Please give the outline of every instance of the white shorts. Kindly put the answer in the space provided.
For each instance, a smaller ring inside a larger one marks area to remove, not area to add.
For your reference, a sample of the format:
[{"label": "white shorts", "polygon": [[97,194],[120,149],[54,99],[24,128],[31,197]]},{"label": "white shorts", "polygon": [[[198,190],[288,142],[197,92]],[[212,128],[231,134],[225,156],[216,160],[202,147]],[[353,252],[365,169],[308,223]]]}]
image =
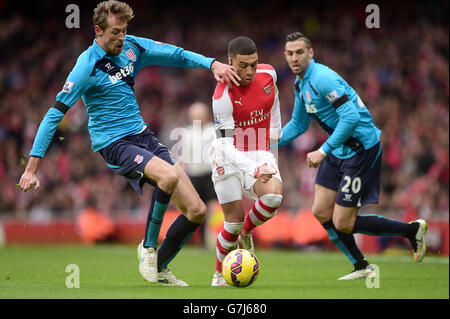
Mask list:
[{"label": "white shorts", "polygon": [[[222,176],[217,172],[216,165],[212,163],[212,179],[219,203],[222,204],[238,200],[242,200],[243,195],[244,197],[256,200],[258,197],[254,191],[253,186],[257,180],[251,175],[245,173],[230,164],[222,164],[223,169]],[[251,151],[249,152],[243,152],[247,157],[261,165],[265,163],[274,165],[278,172],[272,176],[282,181],[274,154],[268,151]]]}]

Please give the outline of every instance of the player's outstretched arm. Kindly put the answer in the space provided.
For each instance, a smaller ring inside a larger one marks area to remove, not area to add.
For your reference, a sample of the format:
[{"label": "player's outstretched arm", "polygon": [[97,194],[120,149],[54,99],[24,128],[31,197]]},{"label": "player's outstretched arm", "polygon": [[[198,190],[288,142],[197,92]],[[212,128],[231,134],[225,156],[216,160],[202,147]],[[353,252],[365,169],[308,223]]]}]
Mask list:
[{"label": "player's outstretched arm", "polygon": [[58,94],[54,105],[48,110],[40,124],[30,153],[30,157],[25,170],[21,177],[18,185],[24,192],[34,186],[36,190],[40,187],[40,182],[36,174],[41,158],[43,158],[59,124],[62,120],[65,114],[70,108],[82,95],[88,86],[93,65],[88,63],[87,54],[83,53],[78,59],[75,66],[69,75],[62,89]]},{"label": "player's outstretched arm", "polygon": [[126,39],[137,44],[141,49],[141,53],[139,57],[139,62],[141,67],[152,65],[170,66],[186,68],[203,68],[210,69],[213,73],[214,77],[218,82],[222,83],[226,82],[231,87],[234,85],[239,86],[240,77],[238,75],[234,67],[220,62],[213,58],[206,57],[201,54],[187,50],[177,46],[145,38],[128,35],[127,34]]},{"label": "player's outstretched arm", "polygon": [[18,185],[24,192],[34,186],[36,191],[40,186],[40,182],[36,175],[37,170],[41,159],[44,155],[53,137],[57,127],[64,116],[64,113],[56,107],[51,107],[45,116],[38,129],[30,154],[30,158],[24,172],[21,177]]},{"label": "player's outstretched arm", "polygon": [[38,167],[40,162],[40,158],[31,156],[28,162],[24,172],[21,177],[19,183],[19,188],[25,192],[31,188],[33,185],[36,191],[40,186],[40,182],[36,175]]}]

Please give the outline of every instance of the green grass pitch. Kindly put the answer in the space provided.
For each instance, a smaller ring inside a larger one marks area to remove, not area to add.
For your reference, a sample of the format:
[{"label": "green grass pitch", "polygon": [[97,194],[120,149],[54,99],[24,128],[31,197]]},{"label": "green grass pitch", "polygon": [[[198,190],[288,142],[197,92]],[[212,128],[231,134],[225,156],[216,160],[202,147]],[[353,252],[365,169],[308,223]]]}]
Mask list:
[{"label": "green grass pitch", "polygon": [[[210,287],[211,279],[215,264],[215,252],[193,247],[185,247],[170,265],[171,270],[179,277],[189,283],[190,287],[165,287],[158,284],[147,283],[138,273],[138,263],[135,246],[106,244],[89,247],[81,246],[9,246],[0,248],[0,299],[31,298],[44,299],[48,298],[103,299],[115,298],[124,299],[236,299],[389,299],[449,299],[449,269],[448,258],[427,256],[421,264],[414,263],[412,256],[367,255],[369,261],[380,268],[379,288],[367,288],[365,280],[338,282],[337,278],[351,271],[351,266],[344,256],[337,252],[310,252],[278,250],[255,250],[261,266],[260,275],[253,285],[246,288],[224,287]],[[71,273],[66,271],[66,267],[71,264],[78,265],[80,273],[80,288],[66,288],[66,279]]]}]

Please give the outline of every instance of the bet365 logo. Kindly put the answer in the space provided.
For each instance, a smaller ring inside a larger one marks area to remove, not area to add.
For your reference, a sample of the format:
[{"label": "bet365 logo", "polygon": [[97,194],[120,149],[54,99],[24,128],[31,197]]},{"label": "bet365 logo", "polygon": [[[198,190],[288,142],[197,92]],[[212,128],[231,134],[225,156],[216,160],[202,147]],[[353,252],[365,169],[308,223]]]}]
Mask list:
[{"label": "bet365 logo", "polygon": [[112,75],[109,75],[109,77],[110,81],[114,84],[118,81],[126,77],[132,73],[133,73],[134,69],[133,62],[131,62],[127,65],[126,65],[122,68],[119,69],[121,70]]}]

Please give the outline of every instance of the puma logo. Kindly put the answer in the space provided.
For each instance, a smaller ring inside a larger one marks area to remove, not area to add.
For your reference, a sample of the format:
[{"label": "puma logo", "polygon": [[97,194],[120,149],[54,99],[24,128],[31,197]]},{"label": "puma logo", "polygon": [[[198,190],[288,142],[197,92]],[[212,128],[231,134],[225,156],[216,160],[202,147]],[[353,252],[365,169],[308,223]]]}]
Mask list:
[{"label": "puma logo", "polygon": [[238,100],[240,101],[235,100],[235,104],[240,104],[242,107],[242,97]]}]

